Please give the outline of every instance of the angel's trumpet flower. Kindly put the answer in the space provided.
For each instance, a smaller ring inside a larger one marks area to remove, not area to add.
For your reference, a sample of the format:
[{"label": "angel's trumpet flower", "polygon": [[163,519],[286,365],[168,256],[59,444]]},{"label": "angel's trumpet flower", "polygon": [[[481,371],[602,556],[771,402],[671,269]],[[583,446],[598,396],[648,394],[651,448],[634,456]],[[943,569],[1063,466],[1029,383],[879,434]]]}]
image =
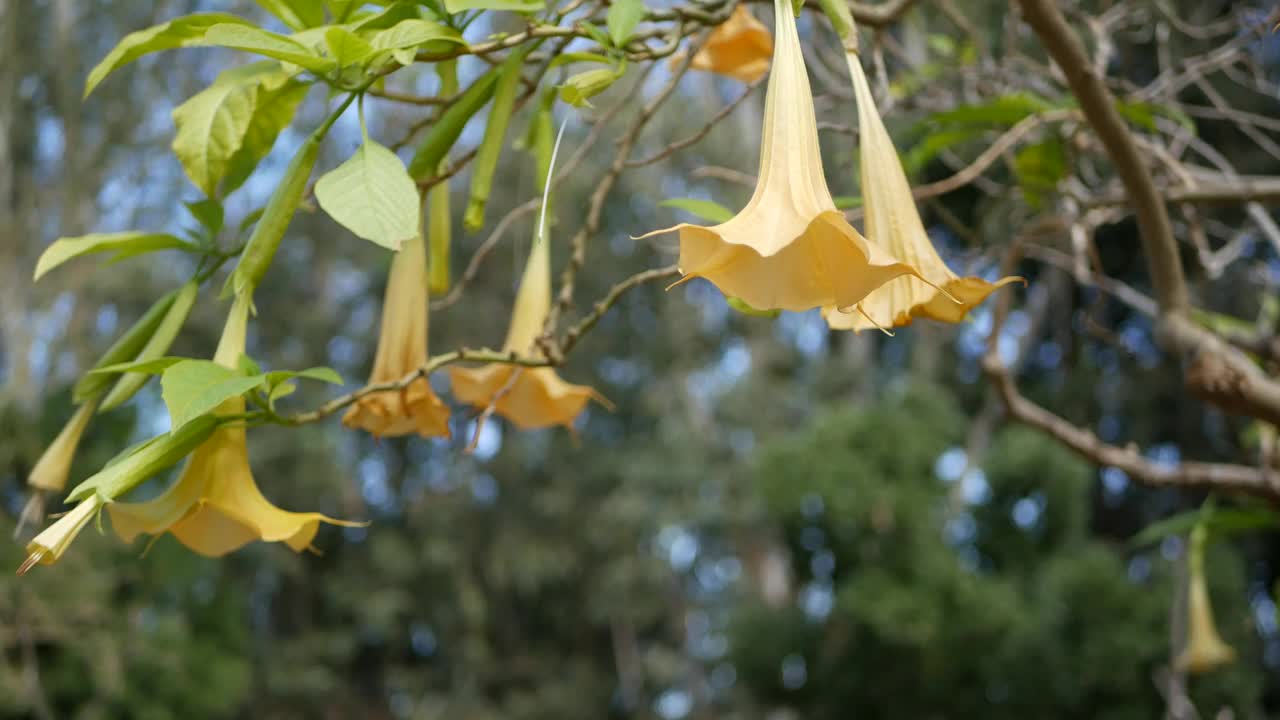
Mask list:
[{"label": "angel's trumpet flower", "polygon": [[[694,56],[690,63],[690,68],[727,76],[751,84],[768,72],[773,51],[773,39],[765,25],[753,16],[744,4],[738,4],[727,20],[713,30],[702,47]],[[680,56],[672,58],[672,65],[679,64]]]},{"label": "angel's trumpet flower", "polygon": [[[395,382],[423,367],[427,363],[428,319],[428,282],[425,242],[419,237],[405,242],[393,260],[384,299],[381,332],[369,384]],[[344,414],[343,423],[350,427],[363,429],[377,436],[398,436],[414,433],[424,437],[449,436],[449,409],[432,391],[427,377],[419,377],[403,390],[376,393],[362,397]]]},{"label": "angel's trumpet flower", "polygon": [[914,267],[918,275],[897,277],[871,292],[858,304],[856,312],[839,312],[836,307],[824,308],[824,315],[832,328],[859,330],[909,325],[916,316],[954,323],[963,319],[968,312],[1000,286],[1023,279],[1009,276],[992,284],[978,277],[959,277],[947,267],[930,241],[917,208],[902,164],[875,105],[869,85],[856,51],[849,49],[846,54],[852,79],[859,121],[861,168],[861,185],[865,210],[865,230],[867,239],[886,253]]},{"label": "angel's trumpet flower", "polygon": [[[608,407],[609,403],[591,387],[566,383],[551,367],[516,367],[500,364],[490,364],[477,368],[449,368],[453,393],[460,401],[482,408],[490,408],[524,430],[558,425],[569,427],[591,399]],[[532,357],[543,357],[537,342],[550,309],[551,297],[550,251],[547,238],[536,239],[524,272],[513,310],[504,350]]]},{"label": "angel's trumpet flower", "polygon": [[644,237],[678,230],[680,241],[679,265],[685,280],[702,276],[717,286],[726,296],[736,297],[754,309],[803,311],[816,307],[852,308],[873,290],[902,275],[919,275],[919,271],[865,240],[836,208],[824,178],[812,97],[790,0],[775,0],[776,34],[772,70],[768,84],[758,178],[754,194],[745,207],[729,221],[713,226],[683,224],[648,234]]},{"label": "angel's trumpet flower", "polygon": [[1215,625],[1204,570],[1204,548],[1207,532],[1203,526],[1197,526],[1192,532],[1188,558],[1189,574],[1187,643],[1175,661],[1178,670],[1193,674],[1203,674],[1234,661],[1236,655],[1234,650],[1222,640]]},{"label": "angel's trumpet flower", "polygon": [[[193,551],[211,557],[225,555],[253,541],[284,542],[297,552],[309,548],[321,522],[344,525],[356,524],[332,519],[318,513],[298,513],[285,511],[271,504],[257,487],[250,468],[244,426],[229,424],[220,427],[194,451],[176,482],[154,500],[136,503],[112,503],[107,506],[115,532],[128,543],[141,534],[157,535],[168,532]],[[250,300],[247,293],[237,296],[213,360],[227,367],[235,367],[244,351]],[[243,396],[225,401],[216,411],[221,415],[243,413],[245,406]]]}]

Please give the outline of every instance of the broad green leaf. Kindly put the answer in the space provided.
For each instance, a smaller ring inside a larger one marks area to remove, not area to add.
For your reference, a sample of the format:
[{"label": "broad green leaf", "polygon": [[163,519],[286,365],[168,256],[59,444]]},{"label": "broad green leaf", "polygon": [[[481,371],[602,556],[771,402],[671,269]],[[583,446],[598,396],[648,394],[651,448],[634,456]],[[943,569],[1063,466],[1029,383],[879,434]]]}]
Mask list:
[{"label": "broad green leaf", "polygon": [[278,18],[286,25],[294,30],[301,30],[323,24],[325,20],[324,7],[314,0],[254,0],[257,4]]},{"label": "broad green leaf", "polygon": [[371,58],[374,53],[374,49],[368,41],[341,27],[329,27],[324,34],[326,45],[332,58],[340,68],[361,65]]},{"label": "broad green leaf", "polygon": [[166,369],[161,378],[162,398],[169,410],[171,418],[171,432],[175,432],[191,421],[212,411],[225,401],[263,385],[266,376],[260,375],[247,376],[212,361],[198,360],[185,360]]},{"label": "broad green leaf", "polygon": [[615,47],[622,48],[630,38],[638,24],[645,15],[646,10],[643,0],[613,0],[606,17],[606,23],[610,37]]},{"label": "broad green leaf", "polygon": [[230,48],[254,53],[293,64],[318,74],[326,73],[336,68],[337,64],[333,59],[322,57],[311,49],[287,37],[258,28],[244,25],[218,24],[209,28],[204,35],[203,44]]},{"label": "broad green leaf", "polygon": [[209,86],[174,109],[172,116],[177,130],[171,147],[192,182],[209,197],[217,197],[219,183],[229,169],[232,157],[239,151],[252,120],[260,87],[256,69],[252,72],[238,68],[223,73]]},{"label": "broad green leaf", "polygon": [[421,204],[416,185],[397,156],[390,150],[367,137],[355,154],[341,165],[321,177],[315,185],[315,196],[321,207],[338,222],[358,236],[397,251],[403,241],[414,237],[419,231]]},{"label": "broad green leaf", "polygon": [[682,210],[709,222],[720,223],[727,222],[735,215],[731,210],[714,201],[689,198],[678,198],[663,201],[659,203],[659,207],[670,207]]},{"label": "broad green leaf", "polygon": [[246,353],[242,353],[237,360],[237,366],[242,374],[248,376],[262,374],[262,369],[258,362]]},{"label": "broad green leaf", "polygon": [[984,127],[971,127],[930,132],[923,140],[913,145],[910,150],[904,153],[902,157],[905,170],[910,175],[916,174],[926,166],[940,153],[955,146],[980,138],[987,131]]},{"label": "broad green leaf", "polygon": [[291,79],[276,86],[269,76],[259,86],[254,105],[252,117],[242,139],[239,149],[230,159],[226,173],[222,180],[220,191],[224,196],[239,188],[273,147],[280,132],[292,122],[301,103],[311,86]]},{"label": "broad green leaf", "polygon": [[295,384],[286,382],[273,386],[268,393],[268,404],[274,411],[275,403],[281,398],[286,397],[294,393],[298,387]]},{"label": "broad green leaf", "polygon": [[623,76],[625,70],[619,69],[604,68],[584,71],[569,77],[559,90],[560,100],[575,106],[590,106],[589,99],[609,88],[612,84]]},{"label": "broad green leaf", "polygon": [[1185,534],[1194,528],[1199,523],[1203,522],[1211,534],[1225,535],[1272,529],[1280,527],[1280,514],[1273,510],[1262,508],[1214,508],[1209,510],[1199,509],[1172,516],[1148,526],[1130,540],[1131,547],[1139,547],[1157,542],[1168,536]]},{"label": "broad green leaf", "polygon": [[1195,132],[1196,127],[1193,119],[1184,112],[1176,107],[1146,101],[1129,102],[1117,99],[1116,106],[1121,115],[1130,122],[1152,132],[1157,132],[1156,117],[1163,116],[1173,120],[1189,131]]},{"label": "broad green leaf", "polygon": [[465,44],[460,34],[445,25],[421,19],[408,19],[375,34],[370,41],[375,51],[397,53],[408,51],[407,55],[397,55],[397,60],[406,65],[412,62],[412,53],[424,45],[435,42],[445,42],[455,44]]},{"label": "broad green leaf", "polygon": [[1029,203],[1034,207],[1039,207],[1045,195],[1053,190],[1067,175],[1069,171],[1065,149],[1062,142],[1055,137],[1045,141],[1023,147],[1016,154],[1014,160],[1014,169],[1020,188]]},{"label": "broad green leaf", "polygon": [[391,3],[389,7],[379,12],[370,13],[363,17],[352,16],[349,28],[354,32],[367,37],[370,32],[389,29],[402,22],[413,19],[420,19],[420,8],[416,3],[402,0]]},{"label": "broad green leaf", "polygon": [[92,369],[87,374],[92,375],[105,374],[137,373],[151,375],[161,374],[170,367],[189,358],[167,356],[145,360],[139,360],[114,364]]},{"label": "broad green leaf", "polygon": [[347,21],[349,16],[353,10],[364,4],[363,0],[324,0],[324,4],[328,9],[334,23],[343,23]]},{"label": "broad green leaf", "polygon": [[469,10],[496,10],[531,13],[543,10],[546,6],[545,0],[445,0],[445,8],[448,13],[455,14]]},{"label": "broad green leaf", "polygon": [[205,13],[184,16],[162,24],[128,34],[91,70],[87,77],[84,93],[86,97],[112,72],[149,53],[200,44],[206,32],[210,27],[221,24],[237,24],[248,25],[248,21],[233,15],[221,13]]},{"label": "broad green leaf", "polygon": [[286,381],[298,378],[315,380],[342,386],[345,382],[338,372],[332,368],[320,366],[298,371],[273,371],[266,374],[266,380],[269,387],[274,387]]},{"label": "broad green leaf", "polygon": [[211,235],[215,235],[222,230],[224,222],[224,210],[221,204],[211,199],[205,199],[200,201],[183,203],[192,217]]},{"label": "broad green leaf", "polygon": [[1033,93],[1021,92],[1002,96],[986,103],[961,106],[951,110],[932,114],[924,121],[938,125],[1013,125],[1031,115],[1059,108],[1062,104],[1056,104]]},{"label": "broad green leaf", "polygon": [[33,280],[38,280],[48,272],[69,260],[86,254],[103,253],[112,253],[111,262],[158,250],[177,249],[194,252],[198,249],[192,244],[170,234],[130,231],[117,233],[104,233],[58,239],[46,249],[37,262]]}]

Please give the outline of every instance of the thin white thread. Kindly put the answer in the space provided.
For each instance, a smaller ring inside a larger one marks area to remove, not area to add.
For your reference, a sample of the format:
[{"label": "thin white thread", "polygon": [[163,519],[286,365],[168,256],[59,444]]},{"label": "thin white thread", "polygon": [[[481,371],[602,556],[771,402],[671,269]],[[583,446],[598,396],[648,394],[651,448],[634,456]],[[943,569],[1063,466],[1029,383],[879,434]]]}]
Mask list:
[{"label": "thin white thread", "polygon": [[567,123],[571,115],[567,113],[562,121],[554,144],[544,185],[544,190],[540,212],[537,236],[538,241],[543,241],[547,206],[558,153]]}]

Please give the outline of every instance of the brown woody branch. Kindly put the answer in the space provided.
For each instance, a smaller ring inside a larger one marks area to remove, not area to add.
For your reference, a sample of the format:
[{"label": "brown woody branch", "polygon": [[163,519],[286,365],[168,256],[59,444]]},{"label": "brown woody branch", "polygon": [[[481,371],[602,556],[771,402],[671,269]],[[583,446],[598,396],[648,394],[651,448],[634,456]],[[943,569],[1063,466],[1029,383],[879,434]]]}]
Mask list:
[{"label": "brown woody branch", "polygon": [[1130,203],[1134,209],[1160,313],[1157,320],[1157,339],[1164,348],[1187,354],[1191,364],[1185,378],[1191,392],[1228,411],[1280,424],[1280,385],[1266,376],[1249,357],[1196,323],[1189,316],[1190,306],[1184,273],[1163,195],[1159,192],[1131,134],[1118,111],[1115,99],[1095,70],[1084,49],[1053,0],[1018,0],[1024,17],[1038,35],[1049,55],[1062,71],[1085,116],[1099,138],[1124,185]]}]

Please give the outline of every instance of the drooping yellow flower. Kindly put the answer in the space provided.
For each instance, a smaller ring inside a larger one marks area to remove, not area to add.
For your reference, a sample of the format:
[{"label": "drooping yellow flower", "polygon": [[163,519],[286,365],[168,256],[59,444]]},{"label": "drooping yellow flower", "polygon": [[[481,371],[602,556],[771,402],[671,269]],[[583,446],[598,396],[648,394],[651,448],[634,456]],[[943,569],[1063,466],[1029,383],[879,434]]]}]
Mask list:
[{"label": "drooping yellow flower", "polygon": [[[428,324],[428,282],[425,242],[419,237],[404,243],[393,260],[384,299],[381,331],[369,385],[396,381],[424,366],[427,360]],[[418,378],[404,390],[377,393],[363,397],[348,409],[343,418],[344,425],[365,430],[377,436],[400,436],[416,432],[422,437],[449,436],[449,408],[434,393],[427,378]]]},{"label": "drooping yellow flower", "polygon": [[[157,535],[168,532],[193,551],[212,558],[224,555],[254,541],[283,542],[296,551],[308,549],[321,521],[345,526],[359,524],[331,519],[319,513],[298,513],[285,511],[271,504],[257,487],[250,468],[244,428],[233,424],[220,427],[194,451],[176,482],[154,500],[136,503],[112,503],[107,506],[115,532],[127,543],[141,534]],[[237,295],[215,356],[215,362],[234,368],[245,347],[245,334],[250,302],[248,294]],[[227,401],[217,411],[223,415],[243,412],[245,405],[242,396]]]},{"label": "drooping yellow flower", "polygon": [[1189,580],[1187,642],[1175,663],[1179,670],[1193,674],[1203,674],[1235,661],[1235,651],[1221,639],[1215,625],[1204,572],[1204,548],[1207,534],[1203,526],[1197,526],[1192,533],[1188,557]]},{"label": "drooping yellow flower", "polygon": [[[712,31],[704,45],[693,57],[690,68],[725,75],[747,83],[753,82],[768,72],[773,49],[773,39],[765,25],[753,16],[745,5],[739,4],[733,11],[728,19]],[[673,65],[679,59],[673,58]]]},{"label": "drooping yellow flower", "polygon": [[[480,408],[490,408],[523,430],[559,425],[569,427],[591,399],[611,408],[610,403],[591,387],[567,383],[550,367],[517,367],[499,364],[491,364],[477,368],[449,368],[453,394],[461,401]],[[551,294],[549,241],[543,238],[536,241],[527,263],[517,295],[504,350],[541,358],[545,354],[536,345],[550,308]]]},{"label": "drooping yellow flower", "polygon": [[954,323],[963,319],[968,311],[1001,286],[1022,279],[1008,276],[993,284],[977,277],[959,277],[948,268],[933,247],[918,211],[904,170],[890,137],[876,109],[869,85],[857,54],[849,50],[846,54],[852,79],[859,121],[862,189],[865,212],[865,230],[867,239],[890,255],[917,268],[920,274],[893,279],[865,297],[854,312],[839,312],[836,307],[824,308],[824,315],[832,328],[859,330],[909,325],[916,316]]},{"label": "drooping yellow flower", "polygon": [[776,40],[766,102],[758,179],[754,194],[743,210],[726,222],[713,226],[682,224],[644,236],[679,231],[680,243],[679,265],[685,280],[702,276],[716,285],[726,296],[736,297],[757,310],[806,310],[816,307],[850,308],[880,286],[903,274],[918,274],[916,270],[865,240],[836,208],[824,178],[812,97],[790,0],[775,0]]}]

